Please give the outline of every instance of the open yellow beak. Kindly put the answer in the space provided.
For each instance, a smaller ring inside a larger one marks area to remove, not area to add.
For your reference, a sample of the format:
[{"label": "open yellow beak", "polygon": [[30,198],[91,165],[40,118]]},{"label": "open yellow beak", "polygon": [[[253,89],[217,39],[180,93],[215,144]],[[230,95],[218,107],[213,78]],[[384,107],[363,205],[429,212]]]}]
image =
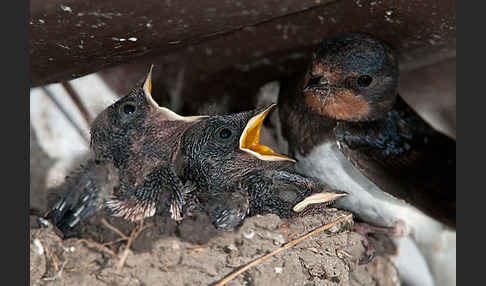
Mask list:
[{"label": "open yellow beak", "polygon": [[240,149],[243,151],[251,154],[262,160],[271,161],[287,161],[296,162],[295,160],[289,157],[275,152],[270,148],[264,145],[259,144],[260,133],[263,122],[265,118],[270,111],[277,104],[273,104],[262,112],[251,118],[248,122],[240,138]]},{"label": "open yellow beak", "polygon": [[195,121],[201,118],[208,117],[206,116],[181,116],[169,109],[164,107],[160,107],[155,101],[152,97],[151,93],[152,87],[152,73],[153,65],[151,65],[150,69],[143,86],[143,90],[146,97],[149,103],[155,108],[159,110],[162,114],[164,116],[169,120],[180,120],[190,122]]},{"label": "open yellow beak", "polygon": [[341,193],[323,192],[324,193],[320,193],[314,194],[306,198],[302,201],[297,204],[293,207],[293,211],[296,212],[300,212],[306,208],[308,206],[314,204],[324,203],[328,203],[346,195],[345,193]]}]

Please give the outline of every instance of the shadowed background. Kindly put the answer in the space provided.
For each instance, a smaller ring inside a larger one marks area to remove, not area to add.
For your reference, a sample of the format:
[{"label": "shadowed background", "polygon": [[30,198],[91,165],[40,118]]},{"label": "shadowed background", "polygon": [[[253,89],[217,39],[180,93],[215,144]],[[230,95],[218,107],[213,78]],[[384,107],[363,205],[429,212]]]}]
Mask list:
[{"label": "shadowed background", "polygon": [[[388,42],[399,52],[402,69],[402,91],[411,104],[444,105],[447,114],[451,112],[452,98],[455,93],[456,18],[454,0],[373,1],[367,0],[311,0],[293,1],[289,0],[233,1],[201,0],[196,6],[189,0],[171,1],[148,0],[144,1],[118,0],[92,1],[31,0],[30,5],[30,58],[33,87],[49,83],[65,81],[100,70],[110,86],[123,95],[134,81],[141,78],[150,63],[155,63],[154,79],[156,100],[164,103],[164,97],[173,94],[179,98],[172,106],[184,113],[195,112],[201,101],[217,101],[226,96],[230,112],[253,107],[253,96],[261,85],[269,81],[279,79],[299,73],[305,65],[311,50],[325,36],[346,31],[361,31],[371,33]],[[455,128],[455,110],[454,116],[442,115]],[[455,134],[451,127],[447,127],[449,134]]]}]

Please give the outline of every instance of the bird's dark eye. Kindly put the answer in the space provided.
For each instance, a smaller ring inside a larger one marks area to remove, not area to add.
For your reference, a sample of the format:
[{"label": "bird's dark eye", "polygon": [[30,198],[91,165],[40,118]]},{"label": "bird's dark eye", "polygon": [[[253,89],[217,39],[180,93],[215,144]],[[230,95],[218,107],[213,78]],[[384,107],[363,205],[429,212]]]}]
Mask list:
[{"label": "bird's dark eye", "polygon": [[127,103],[123,105],[121,109],[124,114],[129,115],[135,112],[136,110],[136,106],[132,103]]},{"label": "bird's dark eye", "polygon": [[225,128],[221,130],[219,134],[221,138],[225,139],[229,138],[232,134],[231,130],[230,130],[226,128]]},{"label": "bird's dark eye", "polygon": [[357,82],[360,87],[365,87],[369,86],[372,82],[373,78],[371,76],[367,75],[363,75],[358,77]]},{"label": "bird's dark eye", "polygon": [[308,86],[316,85],[320,84],[320,79],[321,81],[322,76],[312,76],[309,81],[308,84]]}]

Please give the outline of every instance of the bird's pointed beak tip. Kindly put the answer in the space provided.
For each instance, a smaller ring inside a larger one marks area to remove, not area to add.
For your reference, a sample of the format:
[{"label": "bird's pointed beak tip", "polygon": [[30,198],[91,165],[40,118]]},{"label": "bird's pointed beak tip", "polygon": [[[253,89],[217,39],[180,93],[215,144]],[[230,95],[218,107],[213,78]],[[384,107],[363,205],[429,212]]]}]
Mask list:
[{"label": "bird's pointed beak tip", "polygon": [[158,108],[159,106],[154,100],[151,93],[152,91],[152,73],[154,65],[152,64],[150,67],[143,85],[143,90],[145,95],[148,100],[153,106]]}]

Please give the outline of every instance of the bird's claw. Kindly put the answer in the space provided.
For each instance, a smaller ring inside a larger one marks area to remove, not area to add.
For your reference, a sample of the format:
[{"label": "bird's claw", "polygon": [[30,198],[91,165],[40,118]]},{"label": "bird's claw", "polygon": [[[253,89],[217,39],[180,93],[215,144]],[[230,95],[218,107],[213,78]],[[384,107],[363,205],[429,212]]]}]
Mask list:
[{"label": "bird's claw", "polygon": [[382,233],[394,236],[401,236],[405,234],[406,230],[406,224],[402,221],[398,221],[393,228],[373,226],[365,223],[355,223],[353,230],[358,233],[362,235],[364,239],[363,244],[366,249],[366,253],[365,251],[366,256],[360,259],[359,262],[360,265],[367,264],[371,262],[375,256],[375,249],[369,240],[368,234],[373,233]]},{"label": "bird's claw", "polygon": [[375,256],[375,249],[371,243],[370,243],[368,238],[367,235],[363,237],[365,238],[365,239],[363,243],[366,248],[366,253],[365,251],[366,256],[362,257],[359,261],[358,264],[361,265],[367,264],[371,262]]}]

